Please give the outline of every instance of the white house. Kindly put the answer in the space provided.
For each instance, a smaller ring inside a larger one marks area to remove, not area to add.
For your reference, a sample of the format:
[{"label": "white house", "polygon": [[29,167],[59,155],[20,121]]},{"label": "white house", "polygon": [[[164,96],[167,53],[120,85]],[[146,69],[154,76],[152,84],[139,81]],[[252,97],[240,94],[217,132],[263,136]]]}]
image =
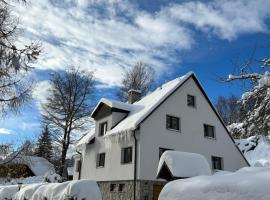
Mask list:
[{"label": "white house", "polygon": [[160,155],[167,150],[175,150],[194,153],[198,153],[204,156],[213,170],[220,170],[235,171],[242,167],[249,165],[244,157],[235,144],[221,118],[210,101],[198,80],[193,72],[190,72],[184,76],[175,79],[163,85],[141,99],[139,91],[133,90],[129,91],[129,103],[123,103],[118,101],[102,98],[95,108],[92,114],[96,124],[95,129],[80,140],[77,146],[80,150],[81,154],[76,157],[76,161],[74,175],[74,179],[92,179],[98,181],[103,197],[103,199],[139,199],[137,200],[157,199],[161,189],[166,182],[156,177]]}]

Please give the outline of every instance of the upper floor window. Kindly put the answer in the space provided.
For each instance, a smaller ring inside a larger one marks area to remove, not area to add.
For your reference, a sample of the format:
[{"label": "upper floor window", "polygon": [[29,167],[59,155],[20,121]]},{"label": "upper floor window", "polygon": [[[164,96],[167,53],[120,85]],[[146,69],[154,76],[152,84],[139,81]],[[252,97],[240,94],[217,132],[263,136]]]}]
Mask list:
[{"label": "upper floor window", "polygon": [[127,148],[122,148],[121,153],[121,163],[124,164],[131,163],[132,161],[132,147],[125,147]]},{"label": "upper floor window", "polygon": [[180,131],[180,118],[178,117],[167,115],[166,118],[166,128],[168,129]]},{"label": "upper floor window", "polygon": [[173,150],[174,149],[162,148],[160,146],[159,151],[159,159],[161,157],[164,152],[169,150]]},{"label": "upper floor window", "polygon": [[104,122],[100,124],[99,127],[99,136],[104,136],[106,134],[107,128],[107,122]]},{"label": "upper floor window", "polygon": [[210,125],[204,124],[204,136],[210,138],[215,138],[215,127]]},{"label": "upper floor window", "polygon": [[105,153],[100,153],[98,154],[97,155],[96,166],[99,167],[104,167],[105,165]]},{"label": "upper floor window", "polygon": [[223,158],[221,157],[212,156],[212,169],[215,170],[223,170]]},{"label": "upper floor window", "polygon": [[196,100],[195,96],[191,95],[188,94],[187,97],[187,105],[191,107],[196,107]]}]

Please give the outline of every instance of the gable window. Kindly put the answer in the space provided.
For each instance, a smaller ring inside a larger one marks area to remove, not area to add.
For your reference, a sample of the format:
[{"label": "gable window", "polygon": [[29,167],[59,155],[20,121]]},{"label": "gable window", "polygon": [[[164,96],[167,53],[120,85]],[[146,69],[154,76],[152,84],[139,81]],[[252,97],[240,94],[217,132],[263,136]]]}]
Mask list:
[{"label": "gable window", "polygon": [[104,167],[105,165],[105,153],[100,153],[98,154],[97,155],[96,166],[99,167]]},{"label": "gable window", "polygon": [[187,97],[187,105],[191,107],[195,107],[194,108],[196,107],[196,100],[195,96],[191,95],[188,94]]},{"label": "gable window", "polygon": [[124,164],[131,163],[132,161],[132,147],[125,147],[127,148],[122,148],[121,153],[121,163]]},{"label": "gable window", "polygon": [[164,152],[169,150],[173,150],[174,149],[162,148],[160,146],[159,151],[159,160],[160,158]]},{"label": "gable window", "polygon": [[221,157],[212,156],[212,169],[215,170],[223,170],[223,158]]},{"label": "gable window", "polygon": [[166,127],[167,129],[180,131],[180,118],[178,117],[167,115],[166,116]]},{"label": "gable window", "polygon": [[204,136],[210,138],[214,138],[215,140],[215,127],[210,125],[204,124]]},{"label": "gable window", "polygon": [[99,136],[104,136],[106,134],[107,128],[107,122],[104,122],[100,124],[99,129]]},{"label": "gable window", "polygon": [[81,168],[81,160],[78,160],[76,163],[76,172],[80,172]]}]

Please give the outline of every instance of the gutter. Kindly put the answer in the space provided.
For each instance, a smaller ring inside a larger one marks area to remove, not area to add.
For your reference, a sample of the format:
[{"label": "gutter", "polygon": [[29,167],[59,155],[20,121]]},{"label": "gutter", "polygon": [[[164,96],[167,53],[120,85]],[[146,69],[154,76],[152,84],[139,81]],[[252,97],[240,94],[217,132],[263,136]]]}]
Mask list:
[{"label": "gutter", "polygon": [[135,150],[134,155],[134,172],[133,187],[133,200],[136,200],[136,189],[137,173],[137,139],[135,134],[135,130],[133,131],[134,143],[135,147],[133,148],[135,149],[134,152]]}]

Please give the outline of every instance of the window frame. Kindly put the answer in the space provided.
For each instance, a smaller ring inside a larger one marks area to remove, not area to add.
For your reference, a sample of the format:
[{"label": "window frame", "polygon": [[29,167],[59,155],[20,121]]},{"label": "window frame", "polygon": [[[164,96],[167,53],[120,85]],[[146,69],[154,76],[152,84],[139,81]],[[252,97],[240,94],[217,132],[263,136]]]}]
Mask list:
[{"label": "window frame", "polygon": [[[195,95],[187,94],[187,106],[189,107],[196,108],[197,107],[196,100],[196,96]],[[193,105],[189,104],[189,97],[192,97],[193,98],[193,102],[194,104]]]},{"label": "window frame", "polygon": [[[104,168],[105,166],[106,155],[105,152],[101,152],[103,153],[99,153],[97,154],[96,163],[96,168]],[[101,161],[101,156],[103,156],[104,155],[103,161],[103,165],[100,164],[102,164]]]},{"label": "window frame", "polygon": [[[127,146],[129,147],[125,147],[121,148],[121,164],[131,164],[133,161],[133,147],[131,146]],[[126,157],[125,152],[126,154],[129,149],[131,149],[131,151],[130,158],[126,160]]]},{"label": "window frame", "polygon": [[[99,124],[99,136],[104,136],[106,133],[108,129],[108,121],[106,121]],[[106,125],[106,129],[104,133],[104,129],[103,126]]]},{"label": "window frame", "polygon": [[[224,170],[224,161],[223,157],[217,156],[213,156],[212,154],[211,158],[212,168],[213,171]],[[220,169],[216,168],[215,167],[214,159],[220,159],[220,163],[219,166],[220,164]]]},{"label": "window frame", "polygon": [[110,192],[116,192],[117,190],[116,191],[117,186],[116,183],[111,183],[110,186]]},{"label": "window frame", "polygon": [[[204,122],[203,127],[204,133],[204,137],[209,139],[216,140],[216,127],[212,125],[209,124],[205,124]],[[206,135],[206,130],[209,130],[208,128],[206,129],[206,127],[212,127],[213,129],[213,137],[209,136],[210,135]]]},{"label": "window frame", "polygon": [[119,183],[118,188],[118,192],[124,192],[125,186],[126,188],[125,183]]},{"label": "window frame", "polygon": [[[181,119],[180,117],[168,114],[166,114],[166,129],[171,131],[180,132],[181,132]],[[174,118],[178,120],[178,129],[175,129],[171,127],[172,125],[172,119]],[[170,121],[171,119],[170,124],[170,126],[168,126],[168,122],[167,119],[168,121],[168,117]]]}]

